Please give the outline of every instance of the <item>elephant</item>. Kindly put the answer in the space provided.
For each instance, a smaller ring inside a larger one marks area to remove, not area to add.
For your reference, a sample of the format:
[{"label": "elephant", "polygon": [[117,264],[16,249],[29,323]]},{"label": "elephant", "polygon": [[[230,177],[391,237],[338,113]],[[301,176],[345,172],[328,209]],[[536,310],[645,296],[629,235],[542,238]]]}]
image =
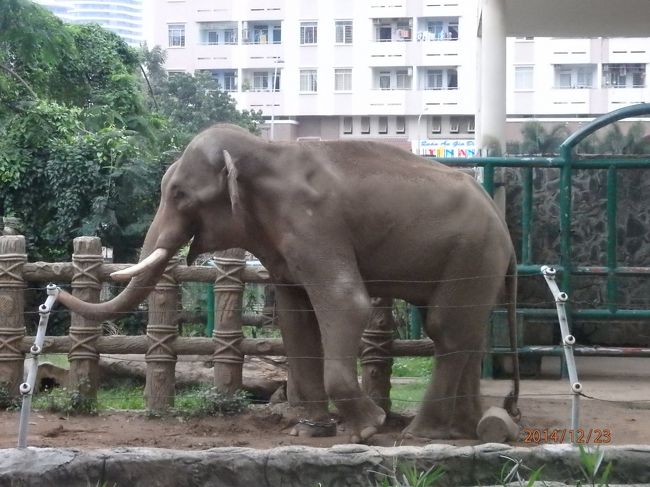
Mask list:
[{"label": "elephant", "polygon": [[[112,301],[88,304],[61,290],[59,302],[90,319],[108,319],[137,306],[155,286],[171,257],[189,241],[188,265],[201,253],[236,248],[247,249],[263,263],[276,286],[278,320],[289,363],[289,401],[314,423],[328,420],[330,399],[346,423],[352,443],[365,441],[379,431],[386,414],[360,389],[356,366],[359,343],[371,311],[371,297],[400,298],[426,311],[423,328],[435,344],[436,366],[419,410],[402,434],[432,439],[475,438],[477,424],[481,416],[480,371],[489,314],[501,297],[507,304],[510,340],[515,347],[516,258],[508,229],[494,202],[472,176],[385,143],[359,140],[270,142],[234,125],[218,124],[198,133],[162,177],[160,204],[145,237],[140,263],[113,274],[113,278],[131,281]],[[519,373],[515,354],[514,387],[503,403],[511,416],[518,415]]]}]

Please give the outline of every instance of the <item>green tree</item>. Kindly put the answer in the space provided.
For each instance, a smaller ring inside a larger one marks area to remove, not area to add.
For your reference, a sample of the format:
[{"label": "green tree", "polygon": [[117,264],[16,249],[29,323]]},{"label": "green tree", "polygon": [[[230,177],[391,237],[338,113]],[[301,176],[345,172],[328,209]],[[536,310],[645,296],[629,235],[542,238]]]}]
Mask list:
[{"label": "green tree", "polygon": [[599,152],[603,154],[624,154],[628,155],[637,154],[646,154],[650,153],[650,136],[645,136],[646,126],[641,122],[635,122],[629,126],[628,130],[624,132],[621,125],[618,123],[611,124],[603,136],[599,146]]},{"label": "green tree", "polygon": [[[23,0],[7,0],[11,11],[1,10],[0,57],[6,68],[0,71],[0,129],[4,135],[0,142],[0,214],[13,214],[23,220],[30,251],[36,258],[61,259],[68,257],[72,238],[79,235],[100,235],[108,245],[114,246],[118,257],[130,257],[139,244],[156,205],[159,180],[169,144],[165,119],[149,112],[140,79],[138,53],[129,47],[117,36],[95,25],[65,25],[43,8]],[[33,54],[33,46],[45,46],[42,54]]]},{"label": "green tree", "polygon": [[219,85],[208,72],[167,74],[163,68],[167,53],[158,46],[150,50],[145,45],[142,50],[143,63],[146,67],[159,112],[169,119],[170,128],[174,130],[179,145],[183,146],[195,135],[202,130],[216,123],[231,123],[239,125],[255,133],[263,121],[261,111],[238,110],[235,101],[228,93],[223,91]]},{"label": "green tree", "polygon": [[522,138],[520,148],[521,154],[534,155],[549,155],[556,154],[560,145],[569,135],[569,129],[564,125],[556,125],[547,130],[543,124],[537,121],[525,122],[521,130]]}]

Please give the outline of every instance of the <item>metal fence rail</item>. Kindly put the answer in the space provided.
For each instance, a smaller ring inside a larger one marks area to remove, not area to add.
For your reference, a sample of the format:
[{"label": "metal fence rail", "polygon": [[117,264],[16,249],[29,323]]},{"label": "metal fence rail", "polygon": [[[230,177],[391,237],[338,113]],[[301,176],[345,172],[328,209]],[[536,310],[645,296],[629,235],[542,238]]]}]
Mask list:
[{"label": "metal fence rail", "polygon": [[[606,306],[583,309],[572,302],[567,308],[569,321],[588,320],[650,320],[650,309],[629,309],[619,306],[618,286],[621,278],[650,275],[650,267],[621,266],[617,255],[618,171],[624,169],[650,169],[650,157],[606,157],[602,156],[588,157],[577,155],[575,150],[578,144],[596,131],[615,122],[628,118],[650,115],[650,103],[643,103],[613,111],[596,119],[571,135],[560,145],[558,157],[483,157],[462,159],[458,158],[435,158],[439,161],[451,166],[483,168],[483,184],[487,192],[494,196],[495,190],[495,168],[522,168],[521,225],[521,243],[518,270],[520,275],[541,275],[541,263],[534,262],[532,254],[533,196],[533,168],[560,169],[559,196],[559,261],[551,264],[560,272],[560,287],[569,294],[573,296],[573,276],[606,276]],[[573,239],[571,229],[573,220],[572,209],[572,175],[578,170],[607,169],[606,189],[607,193],[606,214],[606,265],[575,265],[572,253]],[[577,347],[576,354],[650,356],[649,349],[605,347],[599,349],[594,347],[583,350]],[[522,309],[517,310],[525,317],[554,317],[555,309]],[[561,354],[562,347],[521,347],[520,353]],[[505,351],[497,347],[492,347],[493,354]]]}]

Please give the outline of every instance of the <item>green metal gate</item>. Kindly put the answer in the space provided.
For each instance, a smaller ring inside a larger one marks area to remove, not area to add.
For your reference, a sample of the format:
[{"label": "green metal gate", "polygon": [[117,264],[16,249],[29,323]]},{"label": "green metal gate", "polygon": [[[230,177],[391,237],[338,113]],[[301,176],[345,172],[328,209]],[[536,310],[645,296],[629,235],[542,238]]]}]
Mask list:
[{"label": "green metal gate", "polygon": [[[624,169],[650,169],[650,158],[608,157],[580,157],[575,152],[576,146],[588,136],[597,130],[622,119],[650,115],[650,102],[619,109],[598,118],[571,135],[560,145],[558,157],[484,157],[463,159],[457,158],[434,158],[452,166],[483,167],[484,186],[488,193],[495,195],[495,168],[518,168],[522,171],[521,224],[521,244],[518,269],[519,275],[541,275],[541,265],[551,265],[558,270],[560,288],[572,297],[574,276],[603,276],[606,280],[606,306],[586,309],[573,304],[568,307],[570,323],[588,320],[650,320],[650,309],[627,309],[618,305],[618,286],[621,279],[633,276],[650,276],[650,267],[628,267],[619,265],[617,253],[617,203],[618,171]],[[572,176],[576,170],[598,169],[607,171],[606,237],[606,265],[575,265],[572,256]],[[558,262],[535,262],[532,255],[533,195],[533,168],[556,168],[560,171],[559,200],[559,233],[560,249]],[[585,347],[577,346],[573,349],[577,355],[640,356],[650,356],[650,348],[628,347]],[[546,309],[534,308],[518,308],[518,313],[525,323],[528,317],[556,319],[555,306]],[[561,355],[563,348],[559,346],[519,346],[519,352],[524,354]],[[490,343],[491,354],[507,353],[509,349]],[[491,376],[490,360],[484,364],[484,375]]]}]

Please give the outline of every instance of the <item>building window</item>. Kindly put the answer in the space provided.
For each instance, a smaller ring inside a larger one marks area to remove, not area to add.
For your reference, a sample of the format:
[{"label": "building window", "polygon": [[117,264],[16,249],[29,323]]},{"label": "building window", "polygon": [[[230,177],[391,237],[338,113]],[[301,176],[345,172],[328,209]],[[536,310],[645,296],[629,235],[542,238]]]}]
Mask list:
[{"label": "building window", "polygon": [[185,24],[168,24],[168,47],[185,47]]},{"label": "building window", "polygon": [[593,84],[593,77],[596,67],[595,65],[555,65],[555,87],[561,89],[584,88],[592,88]]},{"label": "building window", "polygon": [[252,44],[265,44],[269,43],[269,35],[268,26],[260,24],[261,25],[254,25],[252,32]]},{"label": "building window", "polygon": [[397,116],[396,119],[396,133],[399,134],[405,134],[406,132],[406,126],[405,117],[403,116]]},{"label": "building window", "polygon": [[388,117],[384,116],[380,116],[379,118],[378,116],[378,133],[381,134],[387,134],[388,132]]},{"label": "building window", "polygon": [[451,118],[450,116],[450,133],[458,133],[460,128],[460,119],[461,118],[452,116]]},{"label": "building window", "polygon": [[427,70],[426,82],[425,87],[426,90],[439,90],[443,88],[443,70]]},{"label": "building window", "polygon": [[335,91],[352,91],[352,68],[336,68],[335,71]]},{"label": "building window", "polygon": [[343,117],[342,121],[343,127],[342,132],[343,130],[343,134],[352,134],[353,132],[353,118],[348,116],[349,117]]},{"label": "building window", "polygon": [[224,73],[224,85],[223,87],[224,91],[229,92],[237,91],[237,71],[228,71]]},{"label": "building window", "polygon": [[593,74],[594,70],[590,67],[578,67],[577,74],[577,82],[576,86],[579,88],[593,88]]},{"label": "building window", "polygon": [[533,80],[533,66],[515,66],[515,90],[532,90],[534,85]]},{"label": "building window", "polygon": [[269,77],[268,72],[253,72],[253,91],[269,91]]},{"label": "building window", "polygon": [[603,87],[608,88],[641,88],[645,87],[646,64],[603,64]]},{"label": "building window", "polygon": [[455,69],[448,69],[447,72],[447,89],[458,89],[458,79],[457,70]]},{"label": "building window", "polygon": [[276,70],[273,75],[273,91],[279,92],[280,90],[281,71]]},{"label": "building window", "polygon": [[430,134],[440,134],[441,132],[441,117],[439,116],[432,116],[428,118],[429,129],[430,130],[428,130]]},{"label": "building window", "polygon": [[301,22],[300,29],[300,45],[312,45],[317,44],[317,22]]},{"label": "building window", "polygon": [[317,92],[317,70],[313,69],[304,69],[300,71],[300,92]]},{"label": "building window", "polygon": [[391,76],[390,72],[383,71],[379,73],[379,89],[382,90],[390,90],[391,88]]},{"label": "building window", "polygon": [[208,45],[215,45],[219,44],[219,30],[217,24],[209,23],[200,23],[199,31],[199,35],[201,44]]},{"label": "building window", "polygon": [[458,79],[457,70],[454,68],[449,68],[447,69],[431,69],[427,70],[424,82],[424,90],[458,89]]},{"label": "building window", "polygon": [[224,44],[233,45],[233,44],[237,44],[237,31],[234,29],[225,29],[224,32]]},{"label": "building window", "polygon": [[471,116],[468,118],[467,127],[467,132],[470,133],[475,133],[475,117]]},{"label": "building window", "polygon": [[281,30],[281,25],[273,25],[272,30],[273,28],[273,35],[272,42],[275,44],[280,44],[282,39]]},{"label": "building window", "polygon": [[389,23],[388,25],[381,25],[377,26],[376,31],[376,40],[380,42],[388,42],[392,41],[392,31],[393,31],[392,27]]},{"label": "building window", "polygon": [[370,134],[370,117],[366,116],[362,116],[361,119],[361,133],[364,134]]},{"label": "building window", "polygon": [[343,21],[335,21],[335,42],[338,44],[352,44],[352,21],[347,20]]},{"label": "building window", "polygon": [[411,88],[411,77],[408,70],[397,70],[396,75],[396,89],[401,90],[407,90]]}]

